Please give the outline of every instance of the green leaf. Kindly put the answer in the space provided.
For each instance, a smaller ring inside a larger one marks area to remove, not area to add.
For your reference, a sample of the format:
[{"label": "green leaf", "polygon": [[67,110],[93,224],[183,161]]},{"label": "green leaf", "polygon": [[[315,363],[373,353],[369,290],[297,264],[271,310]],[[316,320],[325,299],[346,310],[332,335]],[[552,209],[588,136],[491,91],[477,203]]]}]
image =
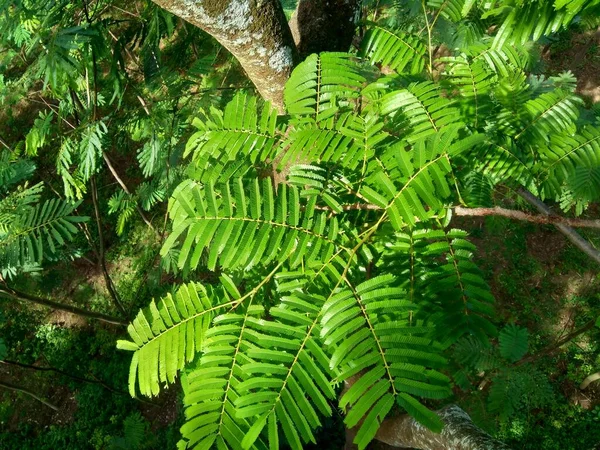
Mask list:
[{"label": "green leaf", "polygon": [[142,394],[148,396],[158,395],[161,383],[173,383],[178,372],[183,369],[186,362],[190,362],[203,345],[205,335],[213,317],[214,312],[228,305],[226,293],[206,288],[199,284],[191,283],[179,288],[175,295],[169,294],[161,299],[157,305],[151,304],[148,312],[140,311],[128,329],[132,341],[120,341],[118,345],[121,349],[134,351],[130,375],[130,392],[134,393],[136,381]]},{"label": "green leaf", "polygon": [[511,362],[515,362],[522,358],[528,351],[528,333],[527,329],[518,326],[514,324],[509,324],[499,332],[499,345],[501,356]]}]

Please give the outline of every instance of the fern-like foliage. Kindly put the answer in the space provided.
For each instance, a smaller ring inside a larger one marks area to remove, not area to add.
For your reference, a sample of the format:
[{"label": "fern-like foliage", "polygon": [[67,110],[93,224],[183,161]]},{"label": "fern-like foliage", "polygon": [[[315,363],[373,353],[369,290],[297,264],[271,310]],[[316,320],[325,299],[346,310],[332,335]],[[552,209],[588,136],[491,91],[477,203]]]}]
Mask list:
[{"label": "fern-like foliage", "polygon": [[485,14],[494,18],[500,26],[496,34],[494,44],[497,48],[505,42],[519,42],[523,43],[531,39],[536,40],[543,36],[552,34],[569,25],[577,15],[598,5],[598,0],[560,0],[548,1],[540,0],[530,1],[518,0],[509,5],[504,6],[496,6]]},{"label": "fern-like foliage", "polygon": [[202,186],[192,181],[182,183],[173,195],[169,213],[174,225],[173,231],[163,246],[161,254],[166,254],[176,244],[179,237],[186,236],[179,253],[178,266],[187,270],[197,268],[205,249],[207,255],[206,264],[211,271],[218,265],[230,269],[242,268],[248,270],[258,264],[264,266],[273,261],[281,262],[289,258],[293,268],[302,263],[311,266],[314,261],[320,261],[323,256],[332,255],[338,242],[343,242],[343,231],[337,218],[328,219],[324,212],[316,210],[316,200],[314,196],[305,202],[301,201],[299,190],[293,186],[280,186],[277,193],[270,178],[264,178],[261,184],[256,178],[247,190],[242,180],[238,179],[217,189],[210,184]]},{"label": "fern-like foliage", "polygon": [[144,441],[146,430],[146,422],[139,412],[130,415],[123,421],[124,435],[111,439],[110,450],[135,450],[141,448]]},{"label": "fern-like foliage", "polygon": [[562,184],[567,184],[577,197],[590,201],[597,199],[600,194],[598,179],[596,174],[600,164],[600,128],[589,125],[579,130],[575,136],[566,133],[555,135],[542,156],[544,160],[544,167],[540,177],[547,195],[552,196],[561,191]]},{"label": "fern-like foliage", "polygon": [[[450,396],[449,380],[440,370],[446,365],[436,325],[428,316],[442,313],[445,307],[437,292],[418,295],[383,265],[375,265],[383,273],[364,279],[365,267],[376,262],[371,241],[389,227],[401,232],[446,214],[444,201],[452,196],[452,160],[480,144],[485,137],[476,133],[461,134],[458,110],[435,102],[439,89],[431,83],[410,86],[407,91],[419,109],[397,105],[386,110],[394,118],[389,132],[375,102],[360,112],[355,111],[364,79],[358,73],[360,65],[345,55],[313,56],[296,69],[288,84],[297,90],[285,92],[292,115],[285,130],[277,125],[271,110],[244,94],[237,95],[222,114],[214,110],[195,123],[201,131],[190,138],[187,153],[193,157],[188,179],[179,184],[168,203],[172,229],[160,253],[187,275],[200,267],[223,273],[223,288],[217,292],[208,286],[188,285],[140,313],[129,329],[132,341],[120,342],[120,347],[134,351],[129,385],[132,394],[157,395],[161,383],[172,382],[179,371],[200,352],[192,370],[184,376],[186,423],[182,429],[181,448],[278,448],[281,437],[295,450],[314,440],[321,416],[332,414],[333,383],[360,378],[341,399],[348,427],[362,422],[355,442],[364,449],[392,408],[400,408],[435,430],[441,430],[439,418],[419,401]],[[460,258],[452,252],[462,246],[458,236],[442,234],[452,258]],[[361,217],[370,220],[370,227],[360,232],[350,224]],[[426,281],[448,288],[448,273]],[[406,116],[414,120],[403,128],[401,140],[393,135]],[[268,162],[276,169],[267,176],[257,168]],[[472,313],[482,313],[483,307],[473,299]],[[217,174],[209,172],[210,163],[224,170]],[[435,116],[419,129],[422,116]],[[424,263],[418,276],[423,278],[430,265]],[[339,78],[336,71],[346,68],[345,78]],[[245,160],[242,172],[236,172],[240,160]],[[249,280],[241,288],[239,277]],[[460,310],[467,308],[461,296]]]},{"label": "fern-like foliage", "polygon": [[[197,170],[195,177],[200,181],[206,182],[219,180],[223,181],[232,176],[242,176],[249,167],[243,163],[247,161],[255,164],[260,161],[265,161],[273,158],[278,148],[279,139],[276,121],[277,116],[276,111],[267,104],[259,111],[256,97],[238,93],[222,112],[214,108],[201,119],[196,118],[193,123],[199,130],[189,139],[184,156],[191,154]],[[226,168],[225,174],[221,172]]]},{"label": "fern-like foliage", "polygon": [[71,203],[56,199],[39,201],[42,186],[40,184],[29,188],[23,187],[11,193],[0,201],[0,261],[3,276],[10,274],[15,274],[18,269],[34,265],[38,265],[56,253],[57,249],[72,240],[77,231],[76,223],[87,221],[87,217],[74,215],[73,212],[79,203]]},{"label": "fern-like foliage", "polygon": [[474,127],[477,127],[482,116],[487,116],[491,107],[490,93],[492,85],[496,78],[493,73],[482,60],[470,60],[465,56],[458,56],[439,59],[447,64],[447,80],[451,88],[457,90],[462,98],[460,105],[462,115],[472,121]]},{"label": "fern-like foliage", "polygon": [[318,122],[329,118],[336,113],[339,107],[350,105],[358,98],[359,90],[366,79],[360,74],[358,63],[347,54],[341,53],[326,53],[319,55],[311,55],[300,65],[295,69],[294,74],[286,84],[284,92],[284,97],[287,109],[289,113],[299,118],[310,118]]},{"label": "fern-like foliage", "polygon": [[405,281],[403,287],[408,291],[410,301],[419,305],[420,309],[415,312],[415,317],[422,320],[429,319],[436,325],[431,331],[438,341],[448,347],[465,336],[470,337],[483,344],[488,343],[488,338],[496,335],[496,330],[492,322],[494,300],[489,287],[483,278],[482,274],[472,260],[475,246],[466,239],[467,235],[464,231],[455,229],[444,232],[440,230],[416,229],[410,233],[398,233],[387,246],[382,264],[387,270],[401,273]]},{"label": "fern-like foliage", "polygon": [[467,369],[472,369],[479,372],[497,369],[503,362],[498,356],[496,350],[488,342],[479,340],[473,336],[466,336],[458,340],[454,349],[454,355],[457,362]]},{"label": "fern-like foliage", "polygon": [[500,372],[497,376],[493,378],[488,398],[488,411],[498,414],[500,421],[505,422],[515,413],[521,410],[528,410],[542,407],[550,403],[554,398],[554,394],[546,376],[538,370],[530,368],[526,370],[522,369],[518,370],[505,370]]},{"label": "fern-like foliage", "polygon": [[[245,377],[240,368],[241,364],[249,359],[242,350],[242,339],[246,331],[245,324],[251,320],[259,320],[264,313],[263,307],[249,307],[242,315],[234,312],[220,315],[215,319],[213,327],[207,331],[204,347],[204,355],[200,359],[196,367],[182,377],[186,424],[181,428],[182,437],[181,448],[209,448],[215,444],[221,448],[242,448],[242,442],[250,427],[248,420],[239,420],[236,416],[235,402],[239,397],[239,386]],[[257,448],[267,448],[258,444]]]},{"label": "fern-like foliage", "polygon": [[501,356],[511,362],[514,362],[522,358],[528,350],[528,333],[526,329],[517,326],[513,324],[508,324],[499,334],[499,348]]},{"label": "fern-like foliage", "polygon": [[122,235],[124,231],[126,223],[127,223],[134,213],[135,209],[135,204],[133,199],[123,191],[120,191],[111,197],[108,202],[109,210],[109,214],[118,214],[116,231],[118,235]]},{"label": "fern-like foliage", "polygon": [[[278,286],[277,291],[282,295],[280,303],[268,311],[273,317],[272,321],[249,322],[248,338],[254,345],[247,353],[254,361],[245,363],[242,368],[249,378],[239,387],[240,397],[236,403],[239,417],[244,418],[256,417],[252,426],[242,442],[244,449],[254,444],[261,433],[265,434],[270,447],[279,446],[278,428],[282,431],[288,444],[295,449],[301,449],[303,441],[316,443],[313,432],[321,425],[320,415],[330,416],[332,412],[329,402],[336,397],[332,385],[329,363],[319,338],[319,313],[325,299],[322,294],[315,294],[306,288],[319,282],[310,279],[310,271],[304,276],[297,272],[283,272],[277,278]],[[304,289],[298,289],[303,283]]]},{"label": "fern-like foliage", "polygon": [[380,424],[395,403],[433,430],[441,430],[442,425],[437,416],[426,408],[414,397],[440,399],[450,395],[447,376],[426,367],[440,368],[444,366],[444,361],[435,350],[435,344],[429,336],[431,331],[413,319],[417,305],[409,301],[407,294],[402,288],[394,287],[395,279],[391,274],[369,280],[356,286],[351,285],[328,299],[323,307],[322,330],[325,345],[331,354],[330,365],[338,370],[340,378],[346,379],[363,371],[362,377],[345,393],[339,402],[342,408],[349,407],[345,422],[348,427],[354,427],[364,418],[354,441],[363,449],[373,438]]},{"label": "fern-like foliage", "polygon": [[0,190],[3,194],[19,182],[23,181],[29,177],[35,169],[35,165],[30,161],[19,157],[12,152],[3,149],[0,153]]},{"label": "fern-like foliage", "polygon": [[449,196],[451,192],[447,178],[451,170],[450,157],[456,156],[481,141],[482,136],[474,135],[461,140],[456,140],[458,129],[454,127],[447,127],[444,131],[419,141],[410,149],[405,149],[400,145],[391,148],[378,160],[370,162],[369,175],[360,193],[370,202],[384,209],[395,229],[400,230],[407,226],[414,226],[418,220],[429,220],[436,212],[440,213],[443,205],[441,200]]},{"label": "fern-like foliage", "polygon": [[412,83],[408,88],[389,93],[381,99],[381,114],[391,114],[394,119],[399,122],[405,120],[406,124],[402,129],[411,143],[435,133],[445,126],[454,123],[460,123],[460,115],[456,108],[452,107],[453,102],[441,96],[440,88],[432,82]]},{"label": "fern-like foliage", "polygon": [[157,305],[154,301],[150,304],[147,312],[141,310],[128,328],[131,341],[118,340],[118,347],[124,350],[134,351],[129,376],[129,388],[132,396],[136,396],[136,384],[141,394],[149,396],[156,395],[160,392],[160,383],[173,383],[178,372],[183,369],[186,362],[192,361],[196,353],[201,350],[206,331],[216,311],[227,306],[231,307],[237,303],[225,289],[214,290],[195,283],[191,283],[180,287],[174,295],[169,294],[160,300]]},{"label": "fern-like foliage", "polygon": [[377,26],[373,26],[363,40],[363,44],[362,54],[373,63],[378,63],[400,73],[419,74],[423,72],[425,65],[425,57],[427,50],[427,46],[418,37],[402,32],[393,32],[387,29]]},{"label": "fern-like foliage", "polygon": [[[190,278],[199,270],[220,276],[219,286],[190,284],[139,313],[129,329],[131,341],[120,341],[120,347],[134,352],[130,375],[131,394],[155,395],[183,371],[185,419],[179,449],[300,448],[313,441],[323,418],[332,414],[336,383],[347,383],[347,390],[338,402],[348,427],[359,427],[354,443],[365,449],[388,414],[407,413],[429,428],[440,432],[443,423],[423,402],[443,399],[451,394],[449,372],[458,386],[469,386],[473,370],[494,371],[494,399],[511,384],[497,372],[504,362],[517,360],[526,353],[526,331],[515,327],[503,328],[495,348],[497,333],[491,290],[474,261],[475,248],[462,230],[448,229],[453,205],[492,205],[496,185],[524,186],[553,197],[578,201],[595,198],[598,192],[585,186],[600,182],[596,126],[581,125],[580,104],[569,75],[547,79],[527,76],[533,60],[523,37],[538,36],[571,21],[559,11],[576,11],[564,2],[553,12],[543,8],[539,30],[527,25],[518,30],[510,14],[531,9],[520,0],[502,9],[492,2],[464,0],[429,0],[418,5],[423,11],[428,42],[413,29],[388,30],[376,25],[367,32],[359,57],[340,53],[311,55],[294,70],[283,92],[288,115],[278,117],[271,106],[246,93],[237,93],[222,111],[214,107],[200,112],[183,155],[190,160],[185,179],[171,193],[159,182],[150,183],[134,195],[150,204],[168,194],[170,232],[162,248],[163,263]],[[434,25],[442,23],[465,34],[451,42],[470,42],[424,69],[433,58]],[[162,156],[150,139],[139,160],[150,175]],[[375,65],[393,69],[398,73],[375,79]],[[124,203],[124,195],[113,200],[115,212]]]},{"label": "fern-like foliage", "polygon": [[529,101],[524,105],[524,110],[523,125],[515,136],[516,140],[520,139],[525,141],[530,140],[544,140],[554,133],[560,133],[566,131],[574,132],[574,124],[579,115],[578,107],[583,101],[568,91],[555,90],[557,91],[545,93],[536,98]]},{"label": "fern-like foliage", "polygon": [[496,331],[490,320],[493,314],[493,297],[477,266],[472,262],[473,252],[476,247],[465,239],[466,234],[459,230],[451,230],[446,234],[445,239],[430,245],[428,249],[431,255],[446,253],[446,262],[431,273],[427,278],[427,284],[442,312],[436,321],[440,326],[440,337],[447,342],[453,342],[465,334],[473,335],[483,341],[489,336],[495,335]]},{"label": "fern-like foliage", "polygon": [[182,427],[183,448],[208,448],[214,443],[223,448],[265,448],[265,441],[272,449],[279,446],[280,429],[292,448],[302,448],[302,442],[314,441],[313,432],[320,424],[319,414],[330,415],[332,411],[329,402],[334,396],[328,359],[319,340],[319,312],[324,300],[323,295],[306,294],[302,289],[316,281],[309,274],[295,271],[276,274],[277,292],[282,295],[280,304],[269,311],[270,320],[265,320],[263,307],[249,303],[245,309],[217,316],[206,336],[204,356],[200,358],[198,366],[187,375],[186,390],[186,424]]}]

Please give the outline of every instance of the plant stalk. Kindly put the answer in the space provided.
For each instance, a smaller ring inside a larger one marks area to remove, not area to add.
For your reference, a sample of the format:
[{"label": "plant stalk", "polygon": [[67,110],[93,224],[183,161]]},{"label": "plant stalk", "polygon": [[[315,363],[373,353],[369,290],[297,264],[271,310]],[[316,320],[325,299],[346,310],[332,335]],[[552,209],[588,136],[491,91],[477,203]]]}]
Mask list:
[{"label": "plant stalk", "polygon": [[90,178],[92,190],[92,197],[94,208],[97,226],[99,241],[99,261],[107,289],[114,303],[124,316],[127,317],[127,314],[119,298],[111,278],[110,277],[106,264],[105,255],[104,236],[103,235],[97,196],[97,187],[95,177],[94,175]]}]

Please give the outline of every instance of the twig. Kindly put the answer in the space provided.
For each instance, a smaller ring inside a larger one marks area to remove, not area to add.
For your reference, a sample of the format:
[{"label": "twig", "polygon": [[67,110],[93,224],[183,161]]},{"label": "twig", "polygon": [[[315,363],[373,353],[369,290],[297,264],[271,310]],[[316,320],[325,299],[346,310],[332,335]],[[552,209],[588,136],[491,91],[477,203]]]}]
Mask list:
[{"label": "twig", "polygon": [[7,149],[10,151],[12,150],[11,148],[6,142],[3,137],[0,136],[0,144],[1,144]]},{"label": "twig", "polygon": [[126,311],[121,303],[107,269],[105,258],[104,236],[103,235],[99,209],[97,195],[97,187],[94,175],[90,179],[92,191],[92,198],[96,220],[99,239],[99,263],[104,276],[106,286],[109,293],[115,304],[124,316],[127,317]]},{"label": "twig", "polygon": [[594,328],[596,324],[596,317],[586,323],[581,327],[573,331],[562,338],[558,340],[554,343],[547,346],[533,354],[526,357],[514,363],[515,366],[519,366],[536,360],[542,357],[550,354],[557,350],[562,346],[568,343],[579,336],[590,330]]},{"label": "twig", "polygon": [[30,396],[36,400],[56,411],[59,411],[59,408],[53,404],[43,399],[34,393],[25,388],[21,387],[5,382],[0,381],[0,386],[10,390],[23,393]]},{"label": "twig", "polygon": [[[45,372],[54,372],[72,379],[78,381],[83,382],[103,385],[103,382],[71,374],[60,369],[52,367],[48,367],[38,366],[21,363],[17,361],[7,360],[1,360],[0,363],[2,364],[11,365],[27,369]],[[112,392],[118,392],[114,389],[109,387]]]},{"label": "twig", "polygon": [[433,24],[430,26],[429,20],[425,3],[425,0],[422,0],[422,5],[428,36],[428,44],[429,64],[428,69],[432,80],[434,79],[433,68],[433,64],[432,41],[432,30]]},{"label": "twig", "polygon": [[61,116],[54,106],[49,103],[41,96],[40,97],[40,98],[45,105],[49,108],[64,122],[74,130],[76,129],[76,127],[63,117]]},{"label": "twig", "polygon": [[130,15],[139,19],[141,19],[143,18],[139,15],[126,10],[114,5],[110,5],[111,7],[120,11],[126,14]]},{"label": "twig", "polygon": [[[125,395],[129,397],[129,393],[112,387],[100,379],[91,372],[92,379],[71,374],[67,372],[57,368],[31,365],[9,360],[2,360],[0,363],[20,367],[26,369],[47,372],[54,372],[76,381],[93,384],[97,384],[110,391],[121,395]],[[159,406],[159,405],[151,401],[145,399],[135,398],[137,401],[155,406]]]},{"label": "twig", "polygon": [[[102,154],[105,161],[111,173],[115,179],[119,184],[124,191],[129,195],[132,195],[125,183],[121,178],[114,167],[106,152],[103,150]],[[157,233],[157,231],[154,227],[150,221],[146,216],[143,210],[136,201],[135,204],[136,208],[142,219],[146,224],[153,232]]]},{"label": "twig", "polygon": [[[352,204],[341,205],[344,211],[357,210],[380,210],[384,209],[374,204],[362,203],[356,203]],[[317,206],[314,208],[318,210],[329,211],[334,211],[330,207],[326,206]]]}]

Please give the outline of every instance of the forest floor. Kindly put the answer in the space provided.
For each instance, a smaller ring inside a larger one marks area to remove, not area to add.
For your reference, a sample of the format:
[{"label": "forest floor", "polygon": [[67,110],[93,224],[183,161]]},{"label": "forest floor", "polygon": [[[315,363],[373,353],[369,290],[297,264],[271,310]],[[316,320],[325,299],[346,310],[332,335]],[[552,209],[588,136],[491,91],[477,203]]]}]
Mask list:
[{"label": "forest floor", "polygon": [[600,102],[600,29],[594,32],[578,33],[571,33],[567,32],[559,34],[557,41],[548,47],[542,56],[552,74],[557,74],[565,70],[571,70],[577,78],[577,92],[585,98],[589,105]]},{"label": "forest floor", "polygon": [[[495,298],[499,322],[514,323],[528,329],[530,354],[553,343],[591,319],[600,306],[600,268],[584,255],[553,227],[512,222],[505,218],[490,217],[483,219],[455,220],[452,225],[470,231],[470,239],[477,247],[475,258],[489,283]],[[582,337],[564,346],[560,350],[527,365],[528,370],[537,371],[549,380],[556,404],[560,405],[560,412],[543,408],[521,414],[517,411],[501,428],[502,437],[518,448],[555,448],[541,445],[543,439],[548,441],[557,440],[557,448],[588,449],[592,447],[578,446],[576,434],[594,424],[600,408],[600,385],[592,384],[584,392],[579,389],[580,383],[589,375],[600,369],[597,346],[589,337]],[[494,424],[487,424],[484,410],[478,407],[484,397],[477,392],[463,399],[465,407],[483,427],[487,425],[492,429]],[[600,247],[600,236],[589,233],[583,233],[593,244]],[[579,420],[581,426],[570,426]]]}]

